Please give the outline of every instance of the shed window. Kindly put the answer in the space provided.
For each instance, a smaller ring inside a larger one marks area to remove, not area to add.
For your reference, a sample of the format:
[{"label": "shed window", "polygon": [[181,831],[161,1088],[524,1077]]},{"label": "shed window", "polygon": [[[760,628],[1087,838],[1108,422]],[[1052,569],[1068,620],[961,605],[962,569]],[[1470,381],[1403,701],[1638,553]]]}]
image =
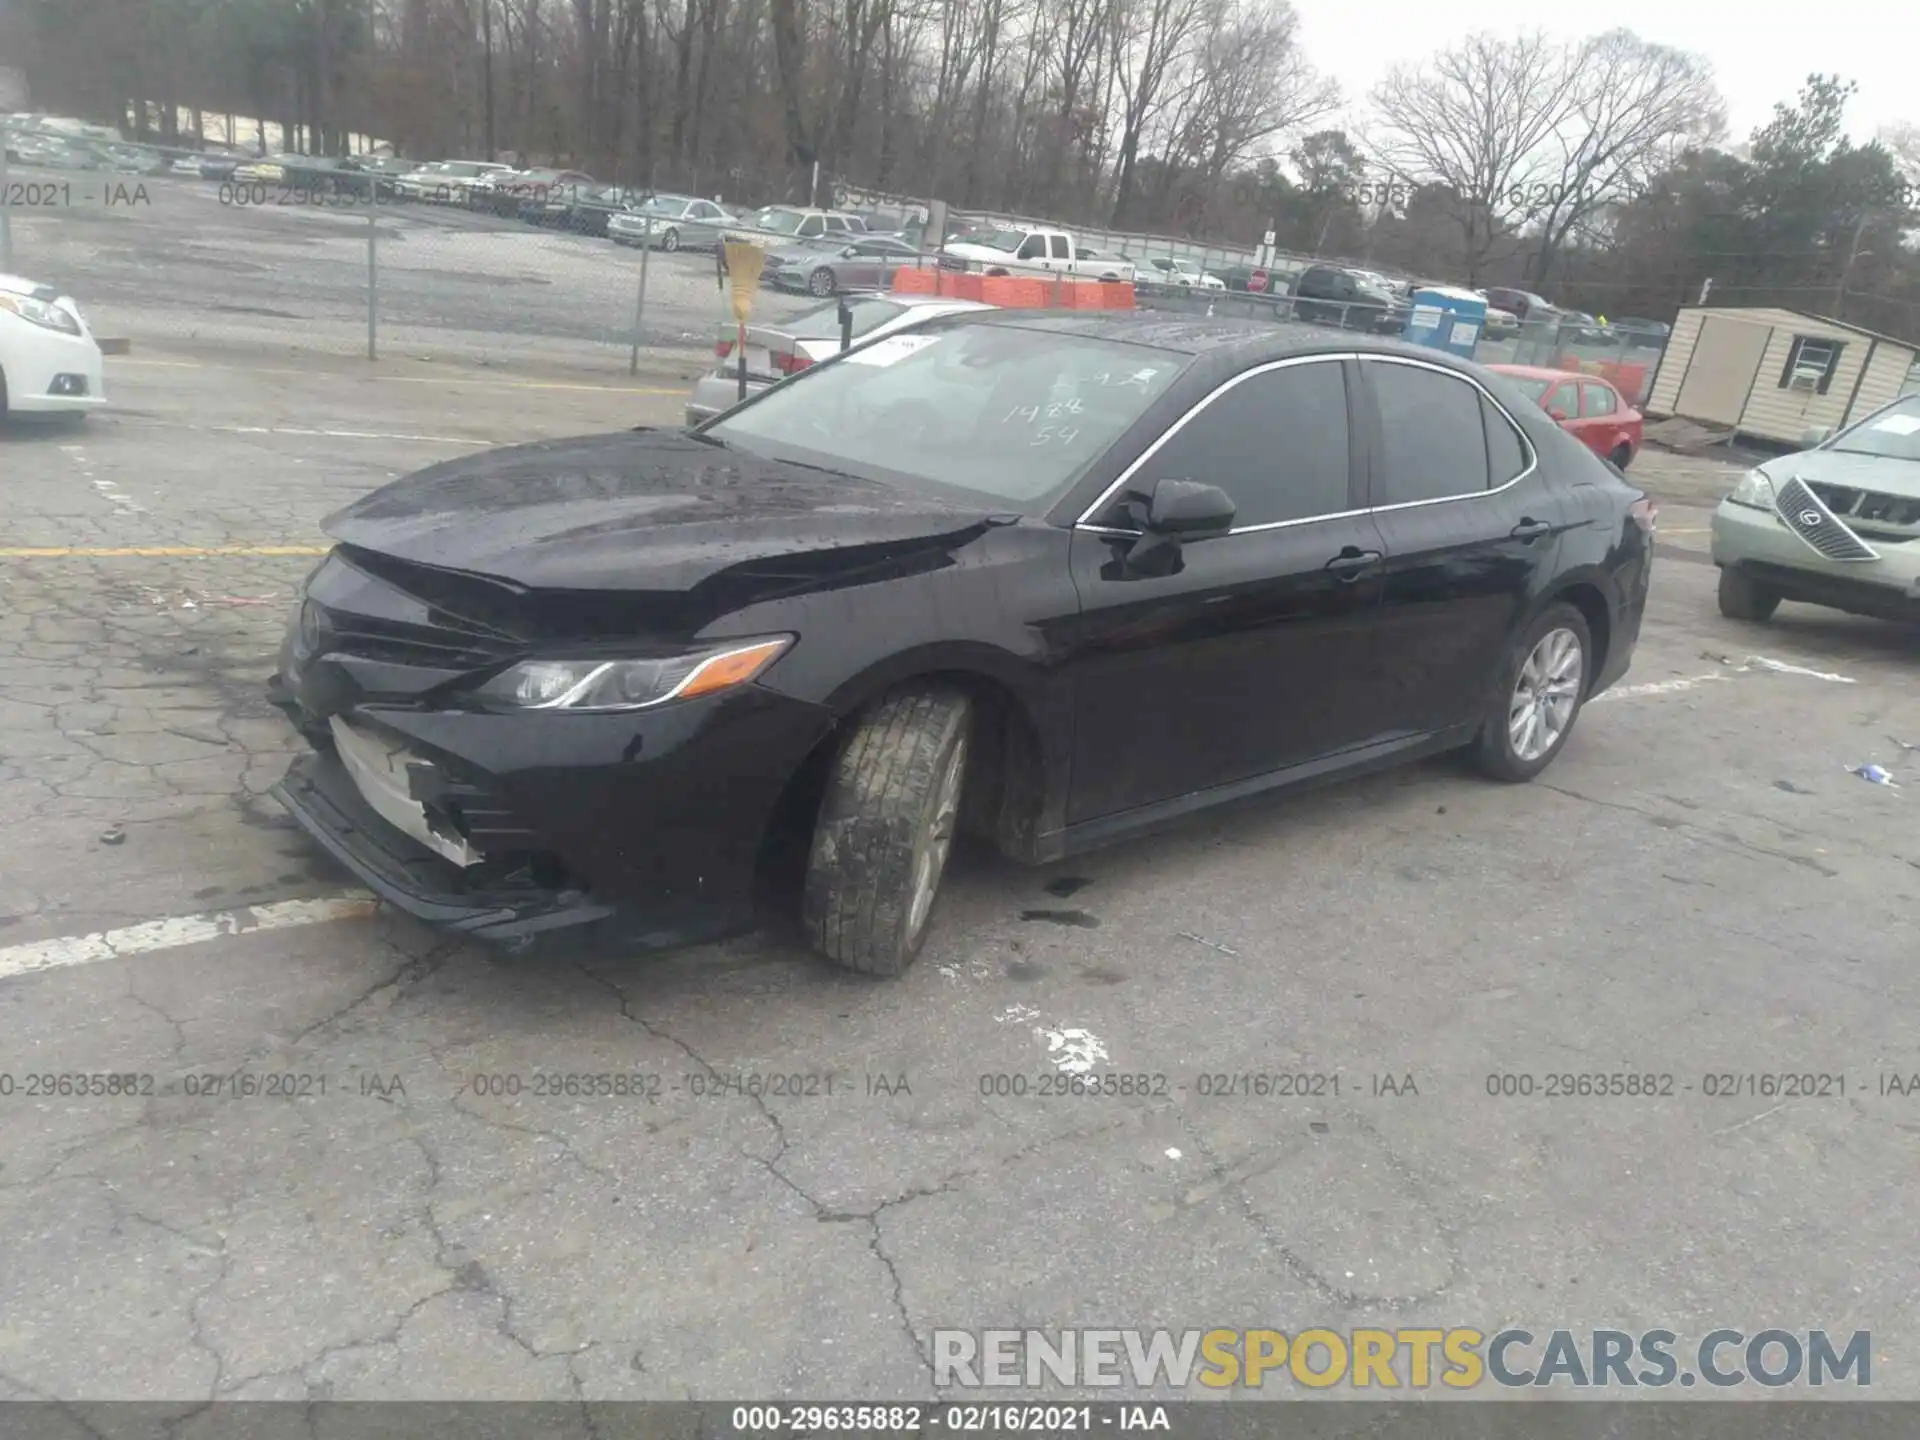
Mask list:
[{"label": "shed window", "polygon": [[1779,388],[1811,388],[1818,394],[1827,394],[1845,343],[1825,337],[1795,336],[1779,382]]}]

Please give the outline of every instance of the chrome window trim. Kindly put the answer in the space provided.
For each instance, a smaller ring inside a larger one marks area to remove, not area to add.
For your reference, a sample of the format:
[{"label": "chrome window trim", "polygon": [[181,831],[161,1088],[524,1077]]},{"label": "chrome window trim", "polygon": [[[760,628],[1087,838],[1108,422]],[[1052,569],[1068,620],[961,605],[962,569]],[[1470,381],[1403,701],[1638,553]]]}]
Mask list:
[{"label": "chrome window trim", "polygon": [[1312,363],[1372,362],[1403,365],[1434,371],[1471,385],[1507,424],[1521,444],[1527,462],[1519,473],[1500,486],[1466,494],[1367,507],[1230,529],[1227,537],[1374,514],[1484,498],[1500,494],[1527,479],[1538,469],[1539,454],[1528,436],[1504,405],[1477,379],[1446,366],[1433,364],[1414,357],[1360,352],[1341,352],[1290,357],[1263,363],[1228,379],[1193,405],[1128,466],[1074,522],[1073,529],[1101,535],[1138,537],[1141,531],[1092,524],[1088,518],[1101,510],[1165,444],[1218,398],[1245,381],[1274,371]]}]

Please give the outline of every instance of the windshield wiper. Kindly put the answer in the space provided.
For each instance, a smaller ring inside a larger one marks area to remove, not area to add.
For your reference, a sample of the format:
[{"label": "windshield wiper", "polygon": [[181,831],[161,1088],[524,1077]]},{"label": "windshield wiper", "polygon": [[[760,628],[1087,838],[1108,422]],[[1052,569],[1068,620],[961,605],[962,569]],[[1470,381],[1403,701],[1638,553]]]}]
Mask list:
[{"label": "windshield wiper", "polygon": [[727,442],[709,434],[688,430],[687,438],[713,447],[728,450],[732,448]]}]

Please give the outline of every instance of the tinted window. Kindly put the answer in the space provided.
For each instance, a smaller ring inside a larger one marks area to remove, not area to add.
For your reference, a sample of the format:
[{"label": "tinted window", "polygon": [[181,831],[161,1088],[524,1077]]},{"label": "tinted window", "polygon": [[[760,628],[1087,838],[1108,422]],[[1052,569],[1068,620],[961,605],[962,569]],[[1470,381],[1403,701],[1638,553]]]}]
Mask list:
[{"label": "tinted window", "polygon": [[1041,236],[1031,236],[1019,246],[1017,258],[1024,259],[1036,259],[1045,258],[1046,252],[1046,239]]},{"label": "tinted window", "polygon": [[1236,502],[1235,528],[1340,513],[1349,509],[1349,444],[1344,377],[1338,361],[1284,367],[1242,379],[1199,412],[1146,462],[1136,477],[1145,483],[1171,477],[1218,485]]},{"label": "tinted window", "polygon": [[1380,471],[1376,478],[1374,504],[1387,505],[1438,499],[1486,491],[1489,477],[1488,445],[1478,389],[1459,378],[1420,366],[1368,361],[1368,369],[1379,406],[1383,442]]},{"label": "tinted window", "polygon": [[1514,426],[1494,404],[1483,396],[1482,403],[1489,453],[1491,484],[1496,487],[1506,484],[1525,470],[1528,460],[1526,448]]},{"label": "tinted window", "polygon": [[977,502],[984,496],[1041,514],[1166,391],[1190,360],[1162,350],[985,322],[929,331],[907,328],[802,374],[703,427],[701,433],[747,453],[785,459]]},{"label": "tinted window", "polygon": [[1050,237],[1051,257],[1057,259],[1068,259],[1070,248],[1068,238],[1061,235]]},{"label": "tinted window", "polygon": [[1602,416],[1615,413],[1617,408],[1613,392],[1607,386],[1583,381],[1581,388],[1582,392],[1582,415],[1587,416]]}]

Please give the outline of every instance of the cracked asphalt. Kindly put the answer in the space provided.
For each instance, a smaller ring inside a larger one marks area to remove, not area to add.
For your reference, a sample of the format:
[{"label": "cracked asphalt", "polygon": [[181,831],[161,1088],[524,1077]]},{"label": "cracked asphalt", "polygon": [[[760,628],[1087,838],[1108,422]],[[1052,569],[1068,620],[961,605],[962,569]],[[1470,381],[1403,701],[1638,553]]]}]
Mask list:
[{"label": "cracked asphalt", "polygon": [[[318,518],[397,473],[485,444],[675,419],[689,372],[661,359],[631,384],[553,368],[304,359],[231,345],[150,347],[108,363],[115,408],[81,426],[0,430],[0,1399],[566,1399],[928,1396],[938,1327],[1389,1325],[1872,1330],[1878,1398],[1914,1398],[1919,1099],[1881,1093],[1883,1075],[1919,1072],[1912,916],[1920,878],[1912,789],[1869,785],[1845,768],[1871,759],[1912,783],[1920,716],[1914,633],[1789,605],[1765,628],[1719,619],[1702,528],[1726,466],[1648,454],[1636,474],[1662,500],[1663,556],[1636,665],[1539,784],[1498,788],[1441,761],[1289,799],[1033,873],[971,855],[958,860],[918,967],[891,984],[849,978],[770,935],[663,957],[486,951],[368,906],[263,796],[298,743],[260,694],[293,590],[319,548]],[[1491,1098],[1489,1075],[1672,1074],[1668,1098]],[[1846,1094],[1814,1099],[1704,1094],[1706,1075],[1843,1074]],[[1144,1096],[1040,1095],[1065,1064],[1133,1078]],[[1312,1098],[1235,1094],[1215,1075],[1336,1075]],[[64,1093],[58,1077],[98,1075],[133,1094]]]}]

